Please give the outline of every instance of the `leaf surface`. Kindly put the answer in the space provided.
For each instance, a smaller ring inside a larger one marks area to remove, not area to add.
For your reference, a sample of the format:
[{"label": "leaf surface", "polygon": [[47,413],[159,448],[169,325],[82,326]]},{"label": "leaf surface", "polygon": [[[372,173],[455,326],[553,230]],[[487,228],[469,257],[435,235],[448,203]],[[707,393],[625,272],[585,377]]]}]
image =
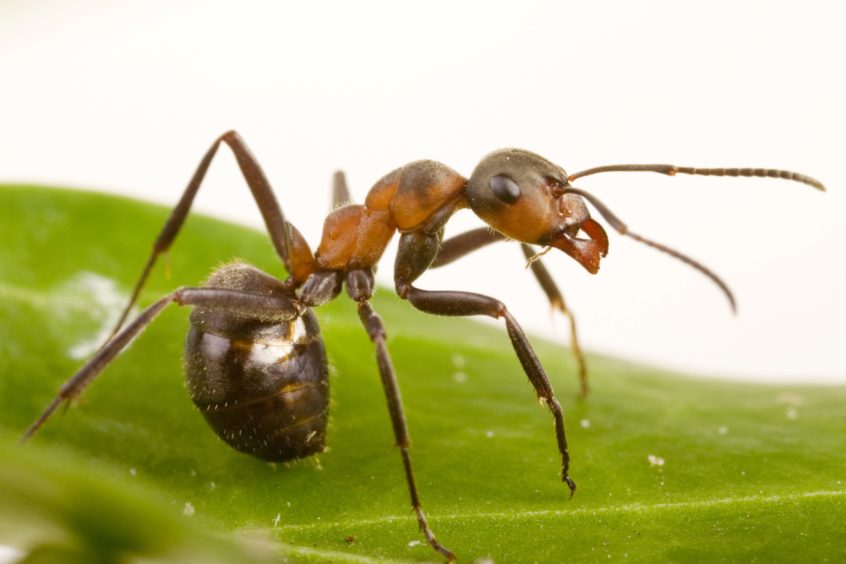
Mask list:
[{"label": "leaf surface", "polygon": [[[207,427],[185,393],[181,365],[188,311],[172,306],[122,354],[65,414],[57,413],[26,447],[13,444],[102,337],[137,277],[168,211],[160,207],[99,194],[7,185],[0,194],[0,541],[26,550],[32,561],[150,558],[179,561],[256,561],[266,557],[312,562],[437,561],[415,526],[371,345],[361,329],[353,305],[343,296],[318,311],[332,366],[332,417],[326,454],[290,465],[270,465],[228,449]],[[413,441],[412,456],[424,507],[437,537],[464,561],[490,558],[497,562],[628,561],[817,561],[846,559],[842,522],[846,521],[846,390],[842,387],[776,386],[700,380],[599,356],[589,356],[594,392],[586,401],[577,400],[573,361],[561,345],[532,339],[565,409],[577,492],[572,501],[560,479],[550,415],[537,403],[503,330],[466,320],[425,316],[386,291],[379,291],[373,304],[385,321]],[[239,257],[277,276],[284,275],[266,235],[199,216],[191,216],[167,259],[156,268],[141,298],[142,306],[180,285],[199,285],[216,265]]]}]

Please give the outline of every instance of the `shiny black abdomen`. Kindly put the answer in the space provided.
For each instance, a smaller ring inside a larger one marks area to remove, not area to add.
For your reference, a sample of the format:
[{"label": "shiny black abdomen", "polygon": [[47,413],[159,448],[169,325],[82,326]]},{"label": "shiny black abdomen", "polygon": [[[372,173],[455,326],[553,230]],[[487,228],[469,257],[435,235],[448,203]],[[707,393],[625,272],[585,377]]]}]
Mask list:
[{"label": "shiny black abdomen", "polygon": [[234,317],[223,311],[207,311],[197,308],[192,312],[191,327],[186,341],[185,358],[186,379],[190,396],[208,423],[223,440],[237,450],[270,461],[283,461],[304,457],[324,450],[329,400],[328,366],[325,349],[316,318],[310,309],[293,321],[278,323]]}]

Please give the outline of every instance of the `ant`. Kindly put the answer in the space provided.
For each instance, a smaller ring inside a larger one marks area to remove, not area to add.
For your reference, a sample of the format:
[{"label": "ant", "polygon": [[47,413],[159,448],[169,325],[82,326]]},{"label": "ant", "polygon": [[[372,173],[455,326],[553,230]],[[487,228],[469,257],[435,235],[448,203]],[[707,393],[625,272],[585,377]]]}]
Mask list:
[{"label": "ant", "polygon": [[[287,221],[259,164],[237,132],[230,131],[217,138],[202,159],[181,198],[164,225],[118,323],[106,343],[63,387],[22,438],[32,437],[62,402],[75,398],[169,303],[193,307],[185,351],[185,370],[190,397],[208,423],[223,440],[237,450],[267,461],[285,461],[323,452],[328,415],[329,391],[327,356],[313,308],[337,298],[344,284],[375,350],[397,446],[401,454],[412,505],[421,530],[431,547],[451,562],[456,556],[437,541],[425,518],[412,471],[407,425],[382,321],[371,305],[375,267],[395,232],[401,233],[393,275],[397,294],[423,312],[447,316],[483,315],[504,320],[512,346],[539,399],[552,413],[563,478],[572,496],[577,486],[569,475],[569,456],[562,409],[545,372],[523,330],[502,302],[481,294],[457,291],[426,291],[413,284],[427,269],[442,266],[493,242],[510,239],[519,241],[533,271],[552,306],[570,317],[572,348],[578,360],[582,395],[587,393],[587,374],[575,333],[575,325],[559,290],[538,257],[553,247],[561,250],[594,275],[609,248],[604,228],[589,215],[588,202],[614,230],[673,256],[705,274],[720,287],[734,309],[735,301],[725,282],[704,266],[675,250],[634,233],[595,196],[571,185],[573,181],[593,174],[616,171],[698,175],[775,177],[800,182],[824,191],[822,183],[799,173],[771,169],[678,167],[670,165],[608,165],[571,174],[540,156],[521,149],[501,149],[486,156],[467,179],[441,163],[427,160],[412,162],[385,175],[370,189],[363,205],[352,203],[342,172],[334,175],[334,210],[326,218],[319,246],[314,254],[299,231]],[[169,249],[185,220],[209,166],[221,143],[230,146],[262,215],[273,244],[289,275],[283,281],[242,262],[217,269],[201,288],[181,287],[159,299],[123,327],[158,257]],[[442,241],[444,226],[455,212],[468,207],[488,225]],[[529,244],[547,247],[536,255]]]}]

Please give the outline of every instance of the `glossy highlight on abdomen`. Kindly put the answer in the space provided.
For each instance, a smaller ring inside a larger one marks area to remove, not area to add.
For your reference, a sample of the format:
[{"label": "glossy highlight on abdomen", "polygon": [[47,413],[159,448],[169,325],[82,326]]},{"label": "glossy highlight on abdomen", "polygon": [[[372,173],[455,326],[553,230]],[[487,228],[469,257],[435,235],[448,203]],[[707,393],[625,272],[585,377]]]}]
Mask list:
[{"label": "glossy highlight on abdomen", "polygon": [[223,440],[235,449],[268,461],[284,461],[308,456],[324,450],[329,398],[328,368],[325,350],[316,319],[310,310],[289,323],[270,324],[255,320],[232,320],[226,331],[220,331],[221,323],[206,323],[192,317],[192,325],[187,338],[185,359],[186,377],[190,396],[208,423]]}]

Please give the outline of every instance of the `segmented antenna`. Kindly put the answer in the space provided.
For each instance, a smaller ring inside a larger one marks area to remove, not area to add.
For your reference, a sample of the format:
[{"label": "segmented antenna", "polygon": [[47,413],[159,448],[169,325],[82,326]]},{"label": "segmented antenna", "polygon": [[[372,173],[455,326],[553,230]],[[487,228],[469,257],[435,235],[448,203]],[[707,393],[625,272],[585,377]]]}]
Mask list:
[{"label": "segmented antenna", "polygon": [[803,183],[811,186],[820,191],[825,191],[824,185],[814,178],[795,172],[775,169],[753,168],[711,168],[679,167],[674,165],[660,164],[622,164],[620,165],[607,165],[584,170],[568,176],[570,182],[589,175],[607,172],[654,172],[674,176],[678,174],[700,175],[705,176],[760,177],[778,178]]},{"label": "segmented antenna", "polygon": [[584,197],[616,231],[623,235],[631,238],[667,254],[689,265],[711,279],[722,291],[728,300],[733,313],[737,312],[736,299],[726,283],[712,271],[699,262],[672,248],[630,231],[627,225],[621,220],[602,202],[592,194],[576,188],[567,186],[567,191]]}]

